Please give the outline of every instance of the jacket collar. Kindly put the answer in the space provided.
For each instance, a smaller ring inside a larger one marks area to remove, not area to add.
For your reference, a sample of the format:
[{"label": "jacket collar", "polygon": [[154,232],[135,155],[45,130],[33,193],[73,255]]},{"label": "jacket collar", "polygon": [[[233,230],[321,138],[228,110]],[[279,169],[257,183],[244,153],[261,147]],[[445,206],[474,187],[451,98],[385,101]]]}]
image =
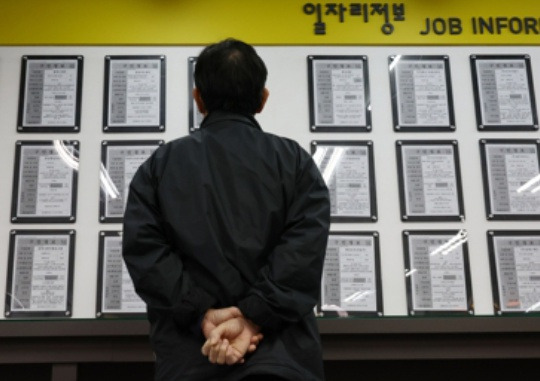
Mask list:
[{"label": "jacket collar", "polygon": [[257,129],[262,130],[262,129],[257,121],[252,115],[222,111],[213,111],[206,116],[203,120],[200,126],[201,129],[210,127],[215,124],[228,121],[232,122],[245,124],[249,126]]}]

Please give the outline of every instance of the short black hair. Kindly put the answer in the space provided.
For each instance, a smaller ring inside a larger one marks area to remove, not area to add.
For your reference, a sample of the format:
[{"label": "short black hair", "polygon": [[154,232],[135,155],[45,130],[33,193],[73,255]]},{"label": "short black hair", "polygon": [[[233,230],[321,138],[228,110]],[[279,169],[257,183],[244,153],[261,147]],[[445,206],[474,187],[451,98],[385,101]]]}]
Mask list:
[{"label": "short black hair", "polygon": [[195,84],[199,91],[207,111],[222,111],[255,114],[261,107],[267,74],[266,66],[253,47],[241,41],[234,39],[227,39],[218,43],[207,46],[201,53],[197,59],[194,76]]}]

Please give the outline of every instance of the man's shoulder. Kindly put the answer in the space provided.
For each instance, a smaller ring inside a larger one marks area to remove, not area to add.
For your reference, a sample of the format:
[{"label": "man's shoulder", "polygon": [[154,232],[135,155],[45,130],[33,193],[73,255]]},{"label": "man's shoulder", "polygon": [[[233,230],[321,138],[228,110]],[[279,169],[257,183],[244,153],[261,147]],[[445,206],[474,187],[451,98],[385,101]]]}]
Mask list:
[{"label": "man's shoulder", "polygon": [[194,132],[187,135],[175,138],[166,143],[165,146],[167,146],[170,148],[174,148],[178,146],[183,146],[196,143],[198,141],[200,141],[200,131],[198,130]]},{"label": "man's shoulder", "polygon": [[299,143],[295,140],[291,138],[286,137],[274,134],[269,132],[261,131],[261,133],[265,135],[269,142],[273,144],[277,147],[280,147],[286,149],[292,150],[296,152],[304,152],[304,150]]},{"label": "man's shoulder", "polygon": [[164,171],[171,159],[174,161],[174,157],[180,153],[184,155],[190,151],[188,147],[193,145],[195,141],[193,135],[189,135],[177,138],[160,145],[140,167],[138,172],[145,171],[154,175],[159,175]]},{"label": "man's shoulder", "polygon": [[167,142],[161,146],[156,150],[156,155],[154,156],[160,157],[167,156],[172,152],[179,149],[185,149],[195,144],[200,140],[198,137],[198,132],[188,135],[176,138]]}]

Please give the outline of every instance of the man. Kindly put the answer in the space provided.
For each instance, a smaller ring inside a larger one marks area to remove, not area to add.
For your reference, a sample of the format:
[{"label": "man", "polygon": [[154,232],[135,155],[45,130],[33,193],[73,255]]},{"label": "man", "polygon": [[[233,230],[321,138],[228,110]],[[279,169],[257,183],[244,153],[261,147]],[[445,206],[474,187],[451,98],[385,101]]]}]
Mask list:
[{"label": "man", "polygon": [[240,41],[229,39],[205,48],[197,59],[194,98],[205,117],[199,131],[161,146],[139,169],[132,181],[124,219],[123,255],[137,291],[147,304],[151,342],[156,355],[156,380],[289,380],[315,381],[324,379],[319,336],[313,310],[319,296],[321,275],[329,227],[329,202],[327,188],[313,160],[296,142],[263,132],[253,115],[263,110],[268,94],[265,86],[267,71],[264,63],[252,47]]}]

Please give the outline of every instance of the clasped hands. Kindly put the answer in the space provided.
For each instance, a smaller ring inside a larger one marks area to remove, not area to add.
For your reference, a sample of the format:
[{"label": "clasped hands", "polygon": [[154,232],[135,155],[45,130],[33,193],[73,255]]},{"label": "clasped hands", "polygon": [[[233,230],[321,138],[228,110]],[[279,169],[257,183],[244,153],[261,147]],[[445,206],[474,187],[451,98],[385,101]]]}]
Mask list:
[{"label": "clasped hands", "polygon": [[246,353],[251,353],[255,351],[259,343],[263,337],[258,326],[243,316],[240,310],[236,307],[228,307],[219,309],[209,309],[206,313],[201,324],[201,328],[206,340],[201,350],[203,355],[207,356],[211,363],[232,365],[243,363]]}]

